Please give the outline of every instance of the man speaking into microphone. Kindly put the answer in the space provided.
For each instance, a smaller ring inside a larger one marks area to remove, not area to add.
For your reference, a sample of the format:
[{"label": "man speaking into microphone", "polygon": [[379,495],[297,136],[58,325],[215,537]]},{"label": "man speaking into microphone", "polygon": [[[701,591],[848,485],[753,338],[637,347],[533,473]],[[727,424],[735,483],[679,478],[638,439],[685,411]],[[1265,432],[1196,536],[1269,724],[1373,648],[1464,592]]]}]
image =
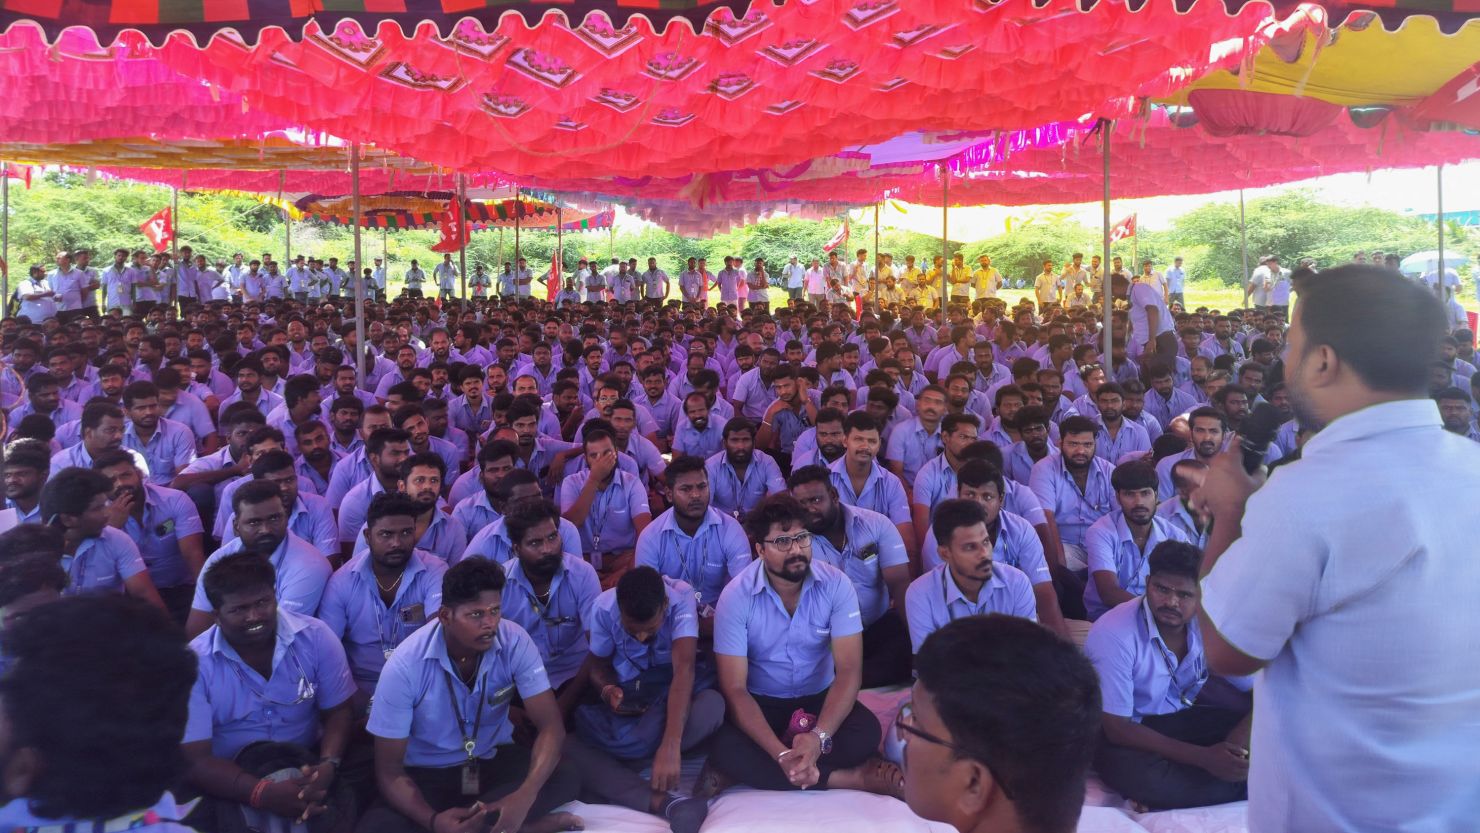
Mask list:
[{"label": "man speaking into microphone", "polygon": [[1239,447],[1217,457],[1193,503],[1214,519],[1203,566],[1202,630],[1207,661],[1217,675],[1245,675],[1263,669],[1255,691],[1249,786],[1250,833],[1320,833],[1324,831],[1455,831],[1473,829],[1480,814],[1480,635],[1480,445],[1443,429],[1437,406],[1426,394],[1426,369],[1438,354],[1446,323],[1441,305],[1423,286],[1376,267],[1350,265],[1299,280],[1285,358],[1285,376],[1292,405],[1302,426],[1319,431],[1305,444],[1301,460],[1277,469],[1262,486],[1243,469]]}]

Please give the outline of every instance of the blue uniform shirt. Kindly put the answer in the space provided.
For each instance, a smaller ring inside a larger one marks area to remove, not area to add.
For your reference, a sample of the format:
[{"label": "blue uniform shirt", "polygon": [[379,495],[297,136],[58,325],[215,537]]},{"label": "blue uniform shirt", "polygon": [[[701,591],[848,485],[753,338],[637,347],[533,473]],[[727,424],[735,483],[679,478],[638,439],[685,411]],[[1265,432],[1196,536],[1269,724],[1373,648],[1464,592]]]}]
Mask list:
[{"label": "blue uniform shirt", "polygon": [[[633,520],[641,515],[650,513],[646,488],[636,477],[619,469],[613,471],[612,481],[604,489],[599,489],[593,498],[585,520],[579,527],[583,550],[590,553],[603,553],[634,548],[638,534]],[[576,501],[590,476],[588,469],[565,478],[560,485],[559,504],[562,513],[568,512]]]},{"label": "blue uniform shirt", "polygon": [[317,615],[342,642],[357,686],[367,695],[372,693],[385,663],[397,646],[434,616],[441,606],[442,578],[448,568],[443,560],[417,548],[407,563],[389,608],[382,600],[368,551],[355,555],[330,577]]},{"label": "blue uniform shirt", "polygon": [[[452,558],[463,553],[467,549],[468,535],[460,522],[439,508],[435,508],[432,513],[431,521],[415,545],[417,549],[437,557],[445,563],[450,563]],[[363,523],[354,541],[353,554],[368,553],[368,544],[364,536],[365,527]]]},{"label": "blue uniform shirt", "polygon": [[[502,564],[516,557],[506,529],[504,519],[501,517],[475,534],[464,550],[454,556],[450,563],[454,565],[464,558],[471,557],[481,557]],[[583,557],[583,552],[579,530],[571,523],[563,517],[558,520],[562,543],[562,551],[565,555],[579,559]]]},{"label": "blue uniform shirt", "polygon": [[1036,602],[1029,579],[1016,568],[1002,562],[993,562],[992,576],[980,590],[975,604],[965,598],[946,565],[940,564],[911,582],[906,594],[905,608],[912,645],[912,652],[916,653],[929,635],[959,617],[1001,613],[1036,620]]},{"label": "blue uniform shirt", "polygon": [[[333,571],[326,554],[320,551],[290,531],[287,536],[268,559],[276,571],[276,595],[280,609],[308,616],[315,614],[328,581]],[[207,558],[201,574],[205,575],[214,563],[227,555],[242,551],[241,538],[232,538]],[[214,608],[204,593],[204,582],[197,583],[192,609],[214,614]]]},{"label": "blue uniform shirt", "polygon": [[1033,466],[1029,484],[1045,511],[1053,511],[1063,543],[1082,546],[1086,531],[1090,525],[1115,509],[1117,505],[1110,479],[1113,467],[1102,458],[1092,457],[1085,487],[1082,491],[1065,467],[1061,455],[1051,455]]},{"label": "blue uniform shirt", "polygon": [[1122,419],[1121,428],[1116,437],[1112,439],[1103,424],[1099,425],[1096,435],[1096,456],[1109,462],[1113,466],[1126,455],[1151,451],[1151,439],[1146,429],[1137,422],[1127,419]]},{"label": "blue uniform shirt", "polygon": [[813,533],[811,539],[814,558],[841,570],[853,583],[857,595],[863,626],[871,625],[887,612],[890,602],[888,588],[883,579],[883,569],[909,563],[902,537],[890,519],[876,512],[843,504],[838,507],[844,516],[845,544],[840,553],[824,535]]},{"label": "blue uniform shirt", "polygon": [[481,483],[477,492],[457,502],[451,514],[462,526],[469,536],[475,536],[489,525],[500,519],[502,515],[491,506],[486,490],[482,488]]},{"label": "blue uniform shirt", "polygon": [[562,566],[550,583],[548,604],[541,605],[517,557],[503,563],[509,581],[502,594],[504,618],[522,626],[536,646],[544,662],[550,684],[557,688],[576,675],[585,659],[588,649],[587,631],[591,621],[591,607],[602,590],[594,568],[581,559],[564,554]]},{"label": "blue uniform shirt", "polygon": [[1149,555],[1159,543],[1168,540],[1186,542],[1191,540],[1179,529],[1160,515],[1153,515],[1151,530],[1144,549],[1138,549],[1122,513],[1115,511],[1096,522],[1085,532],[1084,541],[1088,559],[1089,579],[1085,582],[1084,601],[1090,621],[1096,620],[1110,608],[1102,602],[1093,574],[1102,570],[1115,574],[1118,586],[1133,595],[1144,594],[1148,569]]},{"label": "blue uniform shirt", "polygon": [[706,463],[711,489],[711,506],[734,517],[740,517],[752,510],[765,496],[785,490],[785,484],[775,459],[763,451],[755,450],[742,480],[728,460],[727,452],[722,450],[709,457]]},{"label": "blue uniform shirt", "polygon": [[934,458],[941,456],[942,448],[939,424],[934,431],[927,431],[917,417],[897,426],[891,434],[885,452],[885,459],[902,463],[906,483],[914,483],[918,473],[923,466]]},{"label": "blue uniform shirt", "polygon": [[508,718],[509,704],[516,692],[526,700],[551,688],[538,649],[521,627],[505,618],[499,622],[493,646],[482,654],[472,688],[463,683],[448,656],[443,626],[435,619],[404,640],[383,668],[370,708],[367,731],[374,736],[393,740],[408,739],[405,766],[446,768],[461,765],[468,759],[463,740],[470,736],[474,742],[473,756],[480,759],[492,759],[498,746],[511,743],[513,730]]},{"label": "blue uniform shirt", "polygon": [[1138,597],[1118,605],[1100,617],[1090,629],[1084,648],[1100,679],[1103,712],[1139,722],[1144,716],[1168,714],[1187,708],[1196,698],[1209,676],[1197,618],[1188,621],[1187,654],[1179,661],[1163,641],[1143,597]]},{"label": "blue uniform shirt", "polygon": [[80,595],[89,593],[122,592],[125,581],[146,570],[146,565],[136,544],[125,532],[112,527],[105,527],[99,536],[83,540],[73,555],[62,555],[61,565],[69,576],[69,585],[64,595]]},{"label": "blue uniform shirt", "polygon": [[[288,523],[289,531],[306,541],[322,552],[333,553],[339,550],[337,528],[333,513],[325,499],[315,494],[302,491],[300,483],[300,491],[290,512]],[[214,535],[218,540],[228,540],[235,536],[234,527],[235,514],[228,502],[220,506],[224,514],[219,513]],[[237,485],[248,481],[250,477],[237,481]]]},{"label": "blue uniform shirt", "polygon": [[685,455],[701,457],[707,459],[723,451],[723,428],[724,422],[712,414],[703,433],[697,430],[685,415],[680,413],[677,419],[672,444],[673,452],[681,452]]},{"label": "blue uniform shirt", "polygon": [[194,461],[196,440],[189,428],[182,424],[166,418],[160,418],[154,433],[147,443],[142,442],[137,434],[136,427],[131,421],[126,424],[122,441],[123,447],[143,455],[148,464],[148,482],[166,487],[175,478],[175,473]]},{"label": "blue uniform shirt", "polygon": [[637,641],[622,626],[614,588],[603,591],[592,605],[590,628],[590,653],[596,656],[610,659],[619,680],[626,681],[634,679],[649,668],[671,664],[673,643],[681,638],[698,638],[698,624],[694,590],[680,580],[664,577],[668,602],[661,625],[645,644]]},{"label": "blue uniform shirt", "polygon": [[855,590],[845,574],[830,565],[814,560],[804,581],[795,613],[788,615],[784,603],[768,581],[764,561],[755,560],[730,583],[721,594],[714,627],[715,653],[748,659],[747,689],[760,696],[787,698],[809,696],[826,690],[834,679],[833,639],[860,634],[863,628]]},{"label": "blue uniform shirt", "polygon": [[895,524],[910,522],[912,518],[904,488],[896,476],[882,468],[876,461],[871,463],[871,470],[861,491],[855,493],[846,469],[847,454],[827,466],[831,472],[831,481],[844,504],[870,510],[886,516]]},{"label": "blue uniform shirt", "polygon": [[333,709],[348,700],[355,691],[343,648],[328,627],[316,619],[279,609],[270,679],[266,679],[245,663],[214,625],[189,643],[199,659],[198,677],[191,696],[183,743],[211,740],[212,755],[230,760],[245,746],[261,740],[312,746],[317,740],[320,727],[316,712]]},{"label": "blue uniform shirt", "polygon": [[146,498],[141,521],[131,514],[125,524],[124,531],[136,544],[149,571],[151,580],[157,588],[175,587],[187,582],[187,569],[181,554],[179,540],[190,535],[203,535],[203,527],[195,505],[185,493],[174,489],[145,484]]},{"label": "blue uniform shirt", "polygon": [[679,526],[672,508],[664,512],[643,531],[637,542],[635,562],[637,566],[651,566],[666,577],[683,581],[696,592],[700,603],[711,606],[716,604],[725,585],[751,562],[750,544],[739,522],[711,506],[693,536],[687,535]]},{"label": "blue uniform shirt", "polygon": [[[999,513],[997,527],[995,531],[993,561],[1015,567],[1027,577],[1032,585],[1052,581],[1041,540],[1032,526],[1022,517],[1005,509]],[[933,528],[928,532],[921,553],[922,563],[925,568],[932,568],[943,563],[939,555],[938,543]]]}]

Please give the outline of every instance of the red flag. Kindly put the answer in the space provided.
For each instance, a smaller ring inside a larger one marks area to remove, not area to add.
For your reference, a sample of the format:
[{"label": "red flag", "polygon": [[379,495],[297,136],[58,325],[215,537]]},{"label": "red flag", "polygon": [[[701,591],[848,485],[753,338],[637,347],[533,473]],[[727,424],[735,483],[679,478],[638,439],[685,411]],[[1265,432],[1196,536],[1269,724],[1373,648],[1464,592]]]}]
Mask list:
[{"label": "red flag", "polygon": [[463,248],[467,241],[467,230],[463,219],[461,203],[457,200],[449,200],[448,208],[440,217],[440,240],[431,247],[432,251],[440,253],[456,252]]},{"label": "red flag", "polygon": [[31,184],[32,169],[28,166],[21,166],[9,163],[6,163],[4,167],[4,176],[22,180],[26,189],[30,190]]},{"label": "red flag", "polygon": [[141,225],[140,229],[149,240],[157,253],[166,252],[174,238],[172,211],[171,207],[165,207],[155,214]]},{"label": "red flag", "polygon": [[1112,243],[1117,242],[1128,237],[1134,237],[1136,234],[1136,229],[1137,215],[1133,214],[1122,220],[1113,227],[1110,232],[1110,240]]},{"label": "red flag", "polygon": [[550,274],[547,284],[547,300],[553,302],[556,298],[561,286],[561,262],[563,259],[563,252],[557,249],[551,263]]},{"label": "red flag", "polygon": [[831,252],[841,246],[846,245],[849,238],[849,227],[846,220],[833,237],[823,248],[825,252]]}]

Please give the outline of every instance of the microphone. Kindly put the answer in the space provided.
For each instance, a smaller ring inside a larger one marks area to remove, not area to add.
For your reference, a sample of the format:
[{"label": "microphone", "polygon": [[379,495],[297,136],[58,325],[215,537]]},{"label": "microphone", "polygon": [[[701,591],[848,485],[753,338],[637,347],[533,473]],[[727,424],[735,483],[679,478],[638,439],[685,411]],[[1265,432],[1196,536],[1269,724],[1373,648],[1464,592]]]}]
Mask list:
[{"label": "microphone", "polygon": [[1283,420],[1281,413],[1275,406],[1266,402],[1254,408],[1242,423],[1240,433],[1240,445],[1244,469],[1250,474],[1255,473],[1262,464],[1266,453]]}]

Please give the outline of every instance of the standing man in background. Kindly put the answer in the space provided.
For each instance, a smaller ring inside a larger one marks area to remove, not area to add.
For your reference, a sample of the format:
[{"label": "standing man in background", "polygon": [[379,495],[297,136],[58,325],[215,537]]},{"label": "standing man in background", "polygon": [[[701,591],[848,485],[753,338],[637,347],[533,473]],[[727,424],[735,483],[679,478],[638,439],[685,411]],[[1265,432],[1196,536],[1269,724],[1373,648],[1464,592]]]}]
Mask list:
[{"label": "standing man in background", "polygon": [[1174,258],[1174,265],[1165,272],[1165,280],[1167,291],[1168,303],[1176,303],[1185,307],[1184,289],[1186,276],[1183,266],[1183,258],[1179,256]]},{"label": "standing man in background", "polygon": [[1203,563],[1201,630],[1210,671],[1228,676],[1264,672],[1255,684],[1248,829],[1254,833],[1325,831],[1456,831],[1470,828],[1480,808],[1472,751],[1480,742],[1480,664],[1452,659],[1474,654],[1474,588],[1480,581],[1473,543],[1480,539],[1480,514],[1452,507],[1480,505],[1480,446],[1443,429],[1435,403],[1425,395],[1426,368],[1439,354],[1445,327],[1442,308],[1431,292],[1379,267],[1349,265],[1303,278],[1287,339],[1285,382],[1299,425],[1318,432],[1304,444],[1300,461],[1278,468],[1262,486],[1245,472],[1238,447],[1215,458],[1203,487],[1193,494],[1193,510],[1211,515],[1212,527]]}]

